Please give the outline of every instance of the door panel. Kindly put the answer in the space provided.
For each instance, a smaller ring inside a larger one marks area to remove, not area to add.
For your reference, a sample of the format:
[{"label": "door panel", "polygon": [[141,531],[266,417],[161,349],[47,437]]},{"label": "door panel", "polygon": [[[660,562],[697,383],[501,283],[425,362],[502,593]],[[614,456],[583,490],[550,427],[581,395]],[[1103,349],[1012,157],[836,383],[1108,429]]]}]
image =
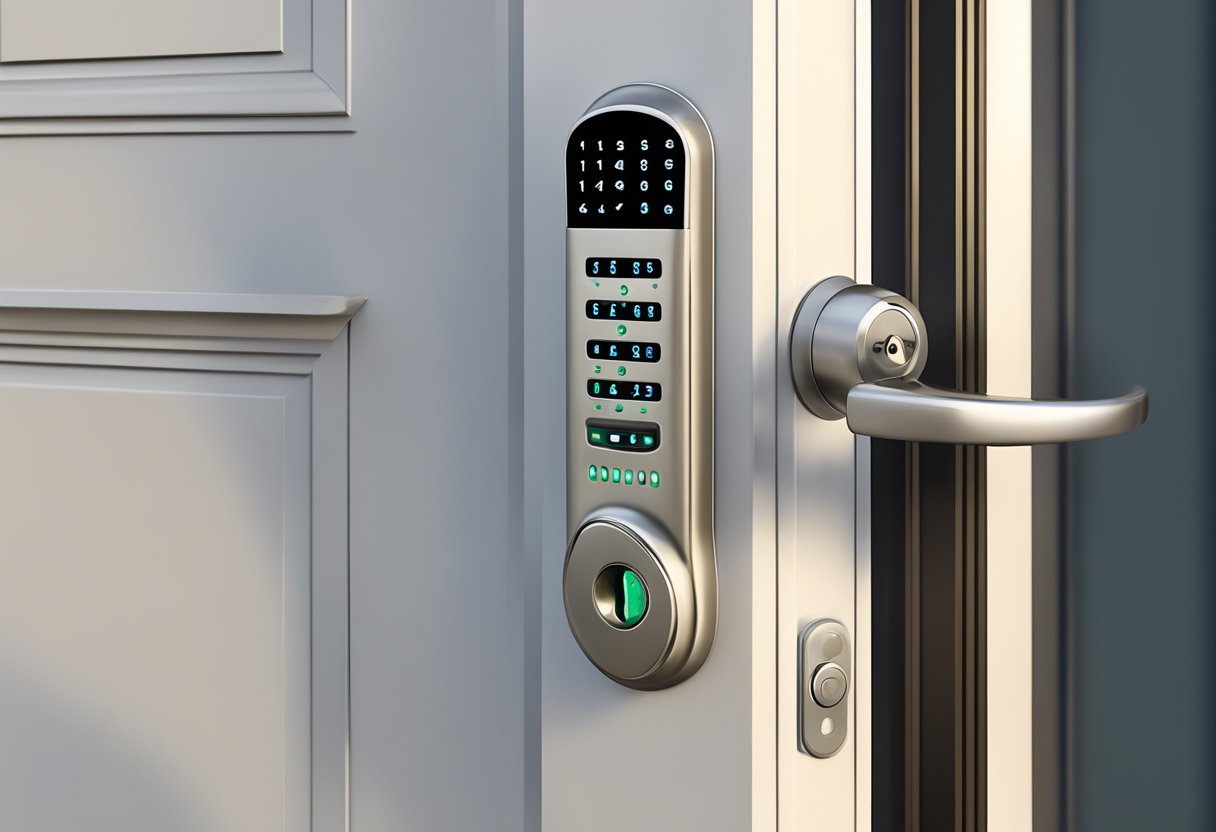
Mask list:
[{"label": "door panel", "polygon": [[[425,4],[367,0],[351,22],[352,115],[324,123],[327,133],[284,133],[302,125],[233,119],[192,125],[220,134],[0,138],[0,285],[6,288],[91,289],[369,296],[349,332],[350,521],[338,540],[348,547],[350,626],[350,747],[337,777],[349,790],[351,824],[361,830],[523,829],[525,792],[524,651],[521,465],[522,395],[517,341],[521,271],[513,267],[508,185],[518,173],[508,121],[518,43],[509,29],[519,7],[495,3]],[[63,722],[63,733],[105,731],[120,746],[134,739],[100,714],[87,723]],[[196,803],[166,828],[224,829]],[[115,516],[117,536],[148,533],[137,515]],[[259,783],[278,777],[260,739]],[[162,122],[110,122],[110,129],[157,131]],[[271,463],[263,461],[238,477],[244,485],[258,481]],[[218,642],[218,633],[198,631],[198,651]],[[1,476],[11,488],[22,476],[6,465]],[[55,457],[47,469],[71,471],[69,461]],[[0,101],[15,88],[0,75]],[[269,680],[273,672],[262,667],[250,680]],[[33,635],[5,633],[28,647]],[[117,543],[94,543],[99,558]],[[193,746],[181,754],[186,761],[204,752]],[[66,646],[53,661],[72,663]],[[270,519],[259,514],[255,528],[270,528]],[[251,599],[251,615],[270,616]]]}]

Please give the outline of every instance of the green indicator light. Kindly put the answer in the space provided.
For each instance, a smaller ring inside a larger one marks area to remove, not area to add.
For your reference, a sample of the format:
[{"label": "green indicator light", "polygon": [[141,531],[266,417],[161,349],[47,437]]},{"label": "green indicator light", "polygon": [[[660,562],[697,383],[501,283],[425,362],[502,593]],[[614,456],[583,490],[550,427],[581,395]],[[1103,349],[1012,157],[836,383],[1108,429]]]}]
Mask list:
[{"label": "green indicator light", "polygon": [[624,472],[624,483],[628,485],[633,484],[634,478],[633,469],[626,469]]},{"label": "green indicator light", "polygon": [[591,429],[588,434],[589,440],[592,444],[603,444],[603,434],[600,430]]},{"label": "green indicator light", "polygon": [[654,488],[658,488],[660,484],[660,477],[658,471],[650,471],[650,485]]},{"label": "green indicator light", "polygon": [[615,407],[615,412],[623,412],[623,408],[624,409],[622,404],[617,404]]},{"label": "green indicator light", "polygon": [[658,288],[658,284],[657,283],[653,283],[655,284],[652,284],[652,288],[656,289]]},{"label": "green indicator light", "polygon": [[621,469],[617,468],[612,468],[612,482],[615,484],[621,482]]},{"label": "green indicator light", "polygon": [[600,411],[602,409],[602,405],[600,404],[595,404],[594,408],[596,411]]},{"label": "green indicator light", "polygon": [[623,324],[617,326],[618,335],[622,336],[626,334],[627,330],[626,326]]},{"label": "green indicator light", "polygon": [[646,486],[647,475],[646,471],[642,470],[638,470],[636,475],[638,484],[642,486]]},{"label": "green indicator light", "polygon": [[617,372],[618,376],[622,376],[626,375],[626,368],[623,366],[619,366]]},{"label": "green indicator light", "polygon": [[609,469],[605,466],[601,466],[599,471],[601,481],[607,482],[609,478]]},{"label": "green indicator light", "polygon": [[601,285],[599,281],[594,281],[594,286],[598,287]]},{"label": "green indicator light", "polygon": [[589,480],[593,482],[597,481],[598,475],[597,467],[593,465],[589,467],[588,472]]},{"label": "green indicator light", "polygon": [[625,297],[628,293],[628,289],[627,285],[622,284],[620,288],[620,294]]},{"label": "green indicator light", "polygon": [[629,436],[629,441],[630,445],[636,445],[638,440],[638,435],[635,433],[631,433]]},{"label": "green indicator light", "polygon": [[644,414],[648,412],[648,408],[646,407],[641,407],[640,409],[640,413]]},{"label": "green indicator light", "polygon": [[597,374],[601,373],[602,369],[602,365],[595,365],[594,368],[594,372]]},{"label": "green indicator light", "polygon": [[642,436],[643,446],[648,447],[653,447],[655,439],[653,436]]},{"label": "green indicator light", "polygon": [[627,627],[631,627],[637,624],[645,615],[648,603],[647,591],[639,575],[632,570],[624,569],[621,573],[616,587],[615,610],[618,619]]}]

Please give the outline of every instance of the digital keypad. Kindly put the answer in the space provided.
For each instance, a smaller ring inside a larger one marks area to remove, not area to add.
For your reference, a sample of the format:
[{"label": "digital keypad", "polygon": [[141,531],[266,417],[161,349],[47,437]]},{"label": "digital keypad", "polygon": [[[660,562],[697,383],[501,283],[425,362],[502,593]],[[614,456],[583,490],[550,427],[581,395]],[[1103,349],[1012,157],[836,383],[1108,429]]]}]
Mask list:
[{"label": "digital keypad", "polygon": [[660,118],[636,111],[608,111],[588,118],[576,127],[566,147],[567,227],[669,229],[683,228],[685,221],[685,152],[683,142],[675,128]]}]

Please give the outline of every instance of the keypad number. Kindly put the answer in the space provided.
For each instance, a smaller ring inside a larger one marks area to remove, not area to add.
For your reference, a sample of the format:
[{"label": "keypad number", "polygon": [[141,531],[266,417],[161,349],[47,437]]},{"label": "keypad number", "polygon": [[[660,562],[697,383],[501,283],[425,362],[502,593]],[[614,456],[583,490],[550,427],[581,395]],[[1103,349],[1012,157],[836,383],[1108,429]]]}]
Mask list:
[{"label": "keypad number", "polygon": [[577,126],[567,145],[567,222],[569,227],[614,228],[684,228],[686,159],[683,141],[672,125],[650,114],[633,111],[610,111],[593,115]]}]

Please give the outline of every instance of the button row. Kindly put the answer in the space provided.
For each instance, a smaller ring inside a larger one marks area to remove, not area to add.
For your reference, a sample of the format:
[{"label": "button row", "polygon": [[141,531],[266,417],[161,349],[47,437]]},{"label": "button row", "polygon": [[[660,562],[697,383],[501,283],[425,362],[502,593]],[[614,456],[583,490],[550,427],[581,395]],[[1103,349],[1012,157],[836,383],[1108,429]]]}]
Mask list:
[{"label": "button row", "polygon": [[[587,425],[587,442],[594,446],[627,451],[643,452],[655,450],[659,443],[658,425],[653,423],[642,426],[634,426],[638,423],[621,422],[614,424],[597,424],[589,421]],[[627,427],[623,429],[617,425],[626,425]]]},{"label": "button row", "polygon": [[588,469],[589,482],[599,482],[630,485],[636,484],[644,487],[649,483],[651,488],[660,488],[660,474],[656,471],[651,471],[613,468],[591,465]]}]

